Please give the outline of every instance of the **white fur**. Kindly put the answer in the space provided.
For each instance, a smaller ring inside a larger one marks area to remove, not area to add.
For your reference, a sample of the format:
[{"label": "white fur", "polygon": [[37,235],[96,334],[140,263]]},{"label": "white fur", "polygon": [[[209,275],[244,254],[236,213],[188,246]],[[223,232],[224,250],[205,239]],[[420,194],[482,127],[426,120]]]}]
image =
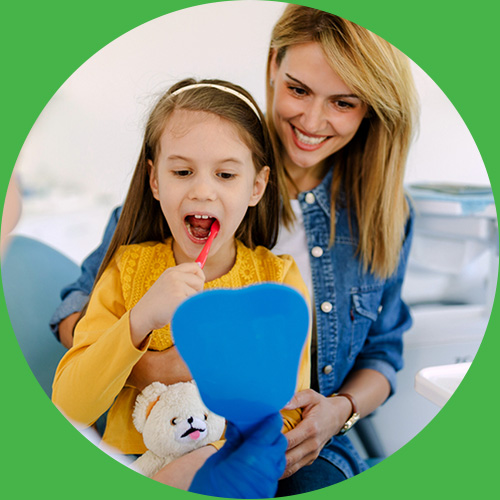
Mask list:
[{"label": "white fur", "polygon": [[[206,408],[201,399],[197,388],[194,382],[182,382],[167,386],[159,382],[154,382],[148,386],[137,396],[133,416],[134,425],[143,436],[144,443],[149,450],[133,463],[133,467],[144,475],[151,477],[159,470],[173,460],[187,453],[217,440],[222,436],[225,424],[224,418],[217,415]],[[148,408],[154,404],[148,416]]]}]

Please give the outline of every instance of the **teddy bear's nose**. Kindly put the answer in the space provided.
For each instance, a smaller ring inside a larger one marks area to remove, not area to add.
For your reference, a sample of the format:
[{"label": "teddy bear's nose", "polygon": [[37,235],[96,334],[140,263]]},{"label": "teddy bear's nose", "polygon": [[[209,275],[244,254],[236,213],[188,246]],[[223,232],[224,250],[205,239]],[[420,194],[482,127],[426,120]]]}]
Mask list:
[{"label": "teddy bear's nose", "polygon": [[193,423],[193,417],[189,417],[187,420],[188,423],[191,424]]}]

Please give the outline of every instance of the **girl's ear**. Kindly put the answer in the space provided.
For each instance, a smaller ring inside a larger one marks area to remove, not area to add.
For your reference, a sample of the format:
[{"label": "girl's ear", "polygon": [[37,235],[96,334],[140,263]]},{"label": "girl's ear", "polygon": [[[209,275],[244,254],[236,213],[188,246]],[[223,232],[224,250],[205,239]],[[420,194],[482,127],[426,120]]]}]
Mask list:
[{"label": "girl's ear", "polygon": [[270,166],[265,166],[257,173],[254,183],[253,190],[248,206],[256,206],[262,197],[265,191],[268,182],[270,171]]},{"label": "girl's ear", "polygon": [[148,166],[149,181],[151,190],[154,198],[159,201],[159,190],[157,177],[156,170],[151,160],[147,160]]}]

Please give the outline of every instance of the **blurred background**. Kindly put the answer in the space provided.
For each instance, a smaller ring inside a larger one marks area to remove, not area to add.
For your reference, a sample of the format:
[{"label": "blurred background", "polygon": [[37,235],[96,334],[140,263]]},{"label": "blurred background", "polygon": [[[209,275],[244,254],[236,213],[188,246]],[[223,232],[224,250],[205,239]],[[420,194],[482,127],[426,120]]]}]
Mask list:
[{"label": "blurred background", "polygon": [[[265,69],[271,29],[285,7],[281,2],[235,1],[198,6],[157,18],[130,31],[103,48],[84,64],[65,82],[40,114],[22,148],[14,171],[22,196],[22,213],[14,233],[36,239],[51,246],[78,264],[98,245],[111,210],[123,202],[140,148],[145,120],[154,100],[173,83],[185,77],[225,79],[241,85],[251,92],[261,107],[265,110]],[[406,366],[399,376],[399,393],[379,410],[373,420],[387,454],[396,451],[429,422],[446,400],[434,400],[415,390],[415,375],[427,366],[468,363],[472,361],[486,329],[495,291],[498,271],[498,236],[496,212],[487,172],[471,135],[453,105],[431,79],[416,64],[411,63],[421,103],[420,131],[412,148],[407,168],[406,185],[417,206],[417,228],[404,295],[413,312],[416,326],[407,334],[405,349]],[[452,380],[451,392],[457,387]]]}]

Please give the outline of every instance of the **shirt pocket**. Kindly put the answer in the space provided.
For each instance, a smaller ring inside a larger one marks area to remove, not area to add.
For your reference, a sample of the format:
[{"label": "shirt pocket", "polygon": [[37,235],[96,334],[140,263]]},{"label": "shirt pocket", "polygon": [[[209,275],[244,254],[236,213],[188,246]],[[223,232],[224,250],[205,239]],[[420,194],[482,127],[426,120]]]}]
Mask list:
[{"label": "shirt pocket", "polygon": [[357,357],[365,342],[371,327],[378,317],[381,305],[382,287],[374,285],[364,287],[351,289],[351,307],[350,311],[351,327],[351,337],[349,353],[349,361]]}]

